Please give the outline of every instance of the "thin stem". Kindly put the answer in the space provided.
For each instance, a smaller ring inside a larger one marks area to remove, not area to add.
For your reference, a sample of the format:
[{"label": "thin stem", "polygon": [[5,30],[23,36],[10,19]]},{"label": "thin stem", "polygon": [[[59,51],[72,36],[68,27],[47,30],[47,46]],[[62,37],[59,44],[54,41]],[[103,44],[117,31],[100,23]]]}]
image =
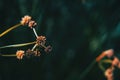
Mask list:
[{"label": "thin stem", "polygon": [[2,55],[0,56],[7,57],[13,57],[17,55],[15,54],[9,54],[11,55],[8,54],[6,55]]},{"label": "thin stem", "polygon": [[34,50],[37,46],[37,44],[35,44],[32,49],[33,52]]},{"label": "thin stem", "polygon": [[112,63],[112,60],[108,59],[104,59],[106,60],[102,60],[101,62],[104,63]]},{"label": "thin stem", "polygon": [[105,69],[100,61],[99,64],[98,64],[100,69],[101,69],[104,73]]},{"label": "thin stem", "polygon": [[36,37],[38,37],[37,33],[35,29],[36,28],[32,28],[34,33]]},{"label": "thin stem", "polygon": [[11,27],[2,33],[1,32],[0,37],[4,36],[6,34],[12,30],[20,26],[22,24],[20,23],[16,25]]},{"label": "thin stem", "polygon": [[13,47],[21,47],[31,45],[37,43],[35,42],[36,41],[32,42],[20,44],[9,45],[0,47],[0,49]]},{"label": "thin stem", "polygon": [[80,78],[78,79],[82,80],[83,80],[83,79],[93,67],[95,65],[96,61],[97,60],[93,60],[91,64],[86,68],[86,71],[85,69],[81,75],[80,73]]},{"label": "thin stem", "polygon": [[46,48],[46,46],[42,44],[40,45],[44,48]]},{"label": "thin stem", "polygon": [[102,71],[104,72],[105,70],[104,66],[101,64],[106,63],[112,63],[112,60],[108,59],[104,60],[103,60],[99,62],[99,66]]}]

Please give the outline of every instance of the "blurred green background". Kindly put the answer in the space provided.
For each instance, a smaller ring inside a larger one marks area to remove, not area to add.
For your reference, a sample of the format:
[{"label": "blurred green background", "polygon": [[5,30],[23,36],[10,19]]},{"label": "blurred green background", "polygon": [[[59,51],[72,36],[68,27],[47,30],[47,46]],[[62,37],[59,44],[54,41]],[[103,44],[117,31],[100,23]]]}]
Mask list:
[{"label": "blurred green background", "polygon": [[[120,54],[120,18],[120,1],[118,0],[0,0],[0,33],[12,26],[20,22],[21,18],[25,15],[29,15],[33,17],[33,19],[37,22],[38,26],[37,25],[36,29],[39,35],[43,35],[47,37],[47,44],[48,44],[52,45],[53,49],[51,53],[49,54],[44,53],[46,52],[42,52],[42,55],[38,58],[26,59],[22,60],[18,60],[14,57],[0,57],[0,80],[106,80],[103,73],[99,68],[97,63],[93,64],[93,62],[98,55],[103,51],[110,48],[114,49],[115,53],[119,58]],[[19,43],[30,42],[35,40],[35,37],[32,30],[25,26],[15,29],[8,34],[0,38],[0,46]],[[12,54],[16,52],[17,50],[21,49],[25,50],[29,48],[32,48],[32,46],[26,46],[28,47],[13,48],[1,49],[0,52],[2,54]],[[116,71],[116,75],[120,75],[120,73]],[[115,78],[115,80],[119,80],[120,78]]]}]

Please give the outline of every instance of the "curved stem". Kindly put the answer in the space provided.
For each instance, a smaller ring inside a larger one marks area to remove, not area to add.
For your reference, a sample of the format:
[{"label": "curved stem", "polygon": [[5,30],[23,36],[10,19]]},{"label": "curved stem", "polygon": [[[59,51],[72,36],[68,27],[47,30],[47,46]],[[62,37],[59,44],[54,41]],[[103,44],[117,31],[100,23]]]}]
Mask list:
[{"label": "curved stem", "polygon": [[6,34],[12,30],[20,26],[22,24],[20,23],[16,25],[11,27],[2,33],[1,32],[0,37],[4,36]]},{"label": "curved stem", "polygon": [[7,55],[2,55],[0,56],[7,57],[15,57],[17,55],[15,54],[5,54]]},{"label": "curved stem", "polygon": [[36,43],[36,41],[32,42],[20,44],[9,45],[0,47],[0,49],[7,48],[15,47],[19,47],[31,45]]},{"label": "curved stem", "polygon": [[39,45],[35,44],[32,49],[33,52],[34,50],[34,49]]},{"label": "curved stem", "polygon": [[104,72],[105,70],[104,66],[101,64],[106,63],[112,63],[112,60],[108,59],[107,59],[100,61],[99,64],[100,69]]}]

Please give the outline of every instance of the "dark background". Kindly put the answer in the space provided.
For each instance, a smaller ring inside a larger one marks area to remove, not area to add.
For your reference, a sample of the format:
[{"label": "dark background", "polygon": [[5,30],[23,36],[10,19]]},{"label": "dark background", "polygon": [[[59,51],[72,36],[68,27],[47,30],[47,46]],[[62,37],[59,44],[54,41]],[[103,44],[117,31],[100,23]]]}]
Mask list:
[{"label": "dark background", "polygon": [[[18,60],[14,57],[0,57],[0,80],[106,80],[103,73],[99,68],[97,63],[93,64],[92,64],[96,57],[103,51],[107,49],[114,49],[115,53],[115,55],[120,56],[120,1],[118,0],[0,0],[0,33],[14,25],[20,22],[21,18],[25,15],[29,15],[33,17],[33,19],[37,22],[38,26],[37,25],[36,29],[39,35],[43,35],[47,37],[47,44],[48,44],[52,45],[53,49],[51,53],[49,54],[44,53],[46,52],[42,52],[42,55],[38,58],[39,57],[28,59]],[[24,26],[16,29],[15,29],[8,34],[0,38],[0,46],[4,46],[6,45],[19,43],[30,42],[35,40],[35,37],[32,30],[25,26]],[[0,52],[2,54],[15,54],[16,51],[21,49],[25,50],[29,48],[32,48],[33,45],[31,46],[17,48],[13,48],[1,49]],[[120,74],[116,72],[117,75],[120,75]],[[92,65],[91,69],[90,65]]]}]

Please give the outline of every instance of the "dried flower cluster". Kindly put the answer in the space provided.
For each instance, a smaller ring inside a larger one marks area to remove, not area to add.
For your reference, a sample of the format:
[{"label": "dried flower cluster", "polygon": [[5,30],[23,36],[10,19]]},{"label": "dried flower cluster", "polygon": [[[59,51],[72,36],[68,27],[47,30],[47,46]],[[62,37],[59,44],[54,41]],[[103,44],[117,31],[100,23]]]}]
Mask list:
[{"label": "dried flower cluster", "polygon": [[108,58],[112,57],[114,53],[113,49],[108,49],[110,50],[107,50],[101,53],[96,59],[97,63],[98,62],[104,57],[107,56]]},{"label": "dried flower cluster", "polygon": [[113,49],[108,49],[110,50],[107,50],[101,53],[96,59],[96,61],[100,63],[101,61],[102,63],[102,60],[104,57],[108,57],[109,58],[113,57],[113,60],[110,59],[105,61],[106,60],[103,60],[104,62],[109,63],[111,63],[111,66],[107,69],[104,71],[104,75],[106,76],[107,80],[114,80],[114,76],[113,72],[115,68],[116,67],[120,69],[120,61],[114,54],[114,53]]},{"label": "dried flower cluster", "polygon": [[[36,37],[36,41],[27,43],[19,44],[9,45],[0,47],[0,49],[4,48],[13,47],[18,47],[25,46],[33,44],[35,44],[32,49],[29,49],[25,51],[23,50],[18,50],[15,55],[17,58],[18,59],[20,60],[24,58],[24,57],[31,58],[29,57],[40,56],[41,55],[40,48],[44,48],[44,50],[47,54],[48,53],[52,50],[52,48],[49,44],[49,46],[44,45],[46,44],[46,37],[44,36],[38,36],[37,31],[36,33],[35,27],[37,24],[33,19],[32,21],[32,17],[27,15],[25,16],[24,16],[20,22],[20,24],[18,24],[8,29],[1,34],[0,35],[1,38],[3,36],[12,30],[22,25],[22,26],[26,25],[32,29],[34,33],[34,34]],[[1,55],[4,56],[6,55]]]},{"label": "dried flower cluster", "polygon": [[[37,40],[36,38],[36,43],[32,50],[30,49],[29,49],[26,51],[20,50],[16,52],[16,55],[18,59],[22,59],[24,55],[25,56],[29,58],[35,56],[40,56],[41,55],[40,50],[36,47],[41,47],[45,49],[43,50],[47,53],[49,53],[52,49],[53,48],[49,45],[50,46],[45,46],[46,39],[45,36],[38,36]],[[36,49],[35,50],[35,48],[36,48]]]},{"label": "dried flower cluster", "polygon": [[20,50],[16,52],[16,55],[18,59],[22,59],[24,55],[24,51],[22,50]]},{"label": "dried flower cluster", "polygon": [[31,20],[32,18],[29,16],[27,15],[23,17],[20,23],[23,25],[27,25],[31,28],[35,27],[37,24],[35,21]]}]

